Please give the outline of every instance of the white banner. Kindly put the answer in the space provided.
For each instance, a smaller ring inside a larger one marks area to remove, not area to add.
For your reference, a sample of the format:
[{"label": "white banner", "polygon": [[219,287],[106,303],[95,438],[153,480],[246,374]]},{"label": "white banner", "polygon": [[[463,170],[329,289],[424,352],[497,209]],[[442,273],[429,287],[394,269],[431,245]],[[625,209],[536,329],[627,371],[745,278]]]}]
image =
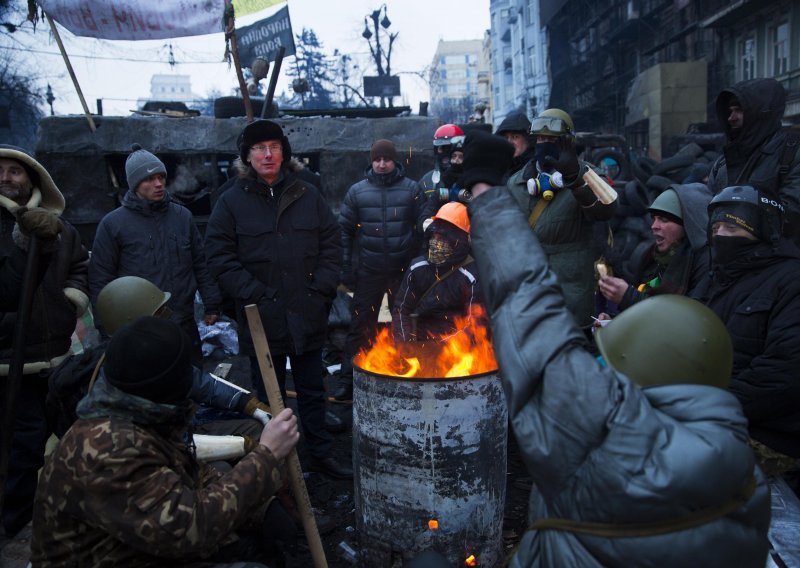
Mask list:
[{"label": "white banner", "polygon": [[224,0],[37,0],[37,4],[56,21],[75,35],[114,40],[136,40],[161,39],[223,32]]}]

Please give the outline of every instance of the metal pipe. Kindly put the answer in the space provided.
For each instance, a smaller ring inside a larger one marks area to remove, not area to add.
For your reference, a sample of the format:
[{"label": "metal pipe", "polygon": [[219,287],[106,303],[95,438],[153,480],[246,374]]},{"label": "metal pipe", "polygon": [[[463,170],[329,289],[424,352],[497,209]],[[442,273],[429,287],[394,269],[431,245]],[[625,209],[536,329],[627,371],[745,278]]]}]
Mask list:
[{"label": "metal pipe", "polygon": [[268,89],[261,111],[261,118],[265,118],[269,107],[271,107],[282,62],[285,52],[285,46],[280,46],[277,53],[270,78]]}]

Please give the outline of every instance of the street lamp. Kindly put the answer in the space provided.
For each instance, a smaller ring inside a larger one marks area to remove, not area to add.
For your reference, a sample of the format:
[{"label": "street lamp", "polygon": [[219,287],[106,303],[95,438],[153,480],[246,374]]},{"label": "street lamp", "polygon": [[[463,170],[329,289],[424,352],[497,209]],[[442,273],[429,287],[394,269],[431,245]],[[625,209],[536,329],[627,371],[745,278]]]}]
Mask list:
[{"label": "street lamp", "polygon": [[51,86],[48,82],[46,92],[46,100],[50,107],[51,115],[52,116],[54,116],[53,103],[55,99],[52,90]]}]

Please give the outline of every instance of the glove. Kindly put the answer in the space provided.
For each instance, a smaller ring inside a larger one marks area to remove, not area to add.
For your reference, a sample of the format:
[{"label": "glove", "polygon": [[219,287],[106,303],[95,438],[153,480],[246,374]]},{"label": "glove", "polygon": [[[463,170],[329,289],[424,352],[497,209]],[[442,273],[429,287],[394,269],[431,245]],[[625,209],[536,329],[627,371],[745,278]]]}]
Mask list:
[{"label": "glove", "polygon": [[580,173],[580,167],[571,137],[563,136],[558,139],[559,157],[555,158],[551,156],[547,156],[543,161],[542,165],[546,168],[551,168],[561,173],[564,181],[565,186],[570,186],[576,182]]},{"label": "glove", "polygon": [[244,413],[260,421],[265,427],[272,418],[270,407],[254,397],[251,397],[247,402],[244,409]]},{"label": "glove", "polygon": [[29,209],[22,207],[16,211],[17,222],[23,235],[28,236],[34,235],[41,240],[50,241],[54,240],[61,231],[63,227],[61,221],[56,213],[40,208],[35,208]]}]

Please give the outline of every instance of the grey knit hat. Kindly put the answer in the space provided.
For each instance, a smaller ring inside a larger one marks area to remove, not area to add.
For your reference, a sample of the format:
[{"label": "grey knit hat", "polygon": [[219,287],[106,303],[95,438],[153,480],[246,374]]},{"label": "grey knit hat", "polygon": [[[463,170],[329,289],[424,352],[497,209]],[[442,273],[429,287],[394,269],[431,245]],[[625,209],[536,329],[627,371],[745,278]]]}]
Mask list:
[{"label": "grey knit hat", "polygon": [[132,152],[126,160],[125,169],[129,188],[135,191],[136,187],[146,178],[157,173],[161,173],[166,175],[166,168],[163,162],[153,154],[145,150],[138,144],[132,144]]}]

